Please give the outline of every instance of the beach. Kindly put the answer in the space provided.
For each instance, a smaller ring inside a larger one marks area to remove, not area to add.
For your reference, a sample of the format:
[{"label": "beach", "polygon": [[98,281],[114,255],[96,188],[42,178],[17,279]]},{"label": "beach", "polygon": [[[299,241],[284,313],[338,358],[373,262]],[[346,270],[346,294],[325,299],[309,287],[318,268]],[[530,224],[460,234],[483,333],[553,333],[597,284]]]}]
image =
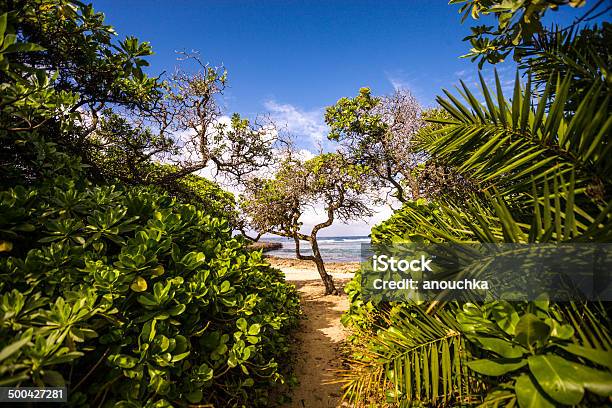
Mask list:
[{"label": "beach", "polygon": [[[315,265],[312,261],[278,257],[266,255],[265,257],[273,267],[280,269],[284,272],[287,280],[291,281],[320,280],[320,276]],[[352,261],[350,262],[325,262],[326,271],[334,277],[334,281],[339,280],[351,279],[354,275],[354,272],[359,269],[359,262]]]}]

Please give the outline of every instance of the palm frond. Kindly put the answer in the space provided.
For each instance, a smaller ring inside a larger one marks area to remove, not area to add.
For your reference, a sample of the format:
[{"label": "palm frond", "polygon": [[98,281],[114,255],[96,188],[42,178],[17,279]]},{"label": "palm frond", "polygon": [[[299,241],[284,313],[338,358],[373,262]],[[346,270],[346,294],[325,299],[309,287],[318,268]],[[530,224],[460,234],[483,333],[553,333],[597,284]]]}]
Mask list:
[{"label": "palm frond", "polygon": [[[604,352],[610,352],[612,349],[612,339],[610,334],[610,330],[606,325],[602,325],[602,322],[610,321],[606,308],[601,303],[580,303],[572,302],[560,307],[561,312],[574,329],[580,345],[587,348]],[[598,363],[604,363],[601,361],[595,361]]]},{"label": "palm frond", "polygon": [[360,349],[353,353],[353,358],[349,361],[350,369],[341,373],[345,391],[344,398],[357,406],[392,404],[394,406],[411,403],[417,401],[434,406],[441,406],[466,402],[479,390],[480,384],[476,378],[471,376],[465,364],[467,356],[465,341],[449,308],[441,310],[434,316],[428,315],[421,306],[396,308],[387,314],[385,327],[372,334],[363,334],[368,336]]},{"label": "palm frond", "polygon": [[597,25],[583,30],[564,30],[557,27],[538,35],[532,46],[522,49],[523,62],[518,66],[522,69],[528,69],[534,76],[534,82],[539,85],[545,85],[553,76],[572,77],[572,82],[570,93],[573,106],[581,100],[583,90],[591,88],[594,83],[601,83],[608,88],[608,94],[612,89],[610,83],[606,84],[605,77],[606,73],[610,72],[610,57],[612,50],[612,25],[605,22],[601,25]]},{"label": "palm frond", "polygon": [[[467,203],[446,202],[442,205],[433,204],[427,205],[408,203],[385,224],[378,228],[385,230],[386,238],[396,241],[417,241],[462,243],[481,242],[510,242],[514,243],[543,242],[608,242],[612,240],[612,200],[606,204],[590,203],[589,208],[583,208],[577,201],[577,197],[585,192],[576,188],[575,173],[571,172],[567,176],[562,170],[544,178],[540,187],[533,179],[528,201],[532,204],[523,214],[512,209],[506,197],[496,190],[485,192],[482,200],[475,196],[465,197]],[[379,233],[375,230],[372,237],[375,241]]]},{"label": "palm frond", "polygon": [[[419,136],[420,146],[430,154],[432,158],[453,167],[463,176],[471,180],[483,191],[495,189],[503,196],[509,197],[531,192],[534,181],[539,191],[551,174],[564,175],[575,172],[575,190],[585,192],[592,186],[604,183],[598,200],[608,201],[612,186],[612,165],[609,136],[612,129],[612,118],[609,114],[610,95],[602,99],[603,84],[597,82],[586,92],[576,111],[569,115],[566,111],[570,78],[558,79],[555,86],[551,81],[537,101],[533,97],[533,92],[529,77],[523,89],[517,75],[512,101],[508,101],[504,98],[500,78],[495,74],[496,104],[488,86],[481,77],[483,104],[462,82],[463,103],[449,92],[445,91],[447,99],[439,97],[438,101],[452,117],[441,129]],[[549,96],[554,91],[554,101],[549,105]]]}]

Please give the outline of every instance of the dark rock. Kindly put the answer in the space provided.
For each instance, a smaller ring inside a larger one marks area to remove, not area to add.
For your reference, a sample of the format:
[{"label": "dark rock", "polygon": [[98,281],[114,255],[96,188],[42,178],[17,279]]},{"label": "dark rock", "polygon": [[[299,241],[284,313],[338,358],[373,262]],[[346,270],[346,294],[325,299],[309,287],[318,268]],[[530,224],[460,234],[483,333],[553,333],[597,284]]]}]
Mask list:
[{"label": "dark rock", "polygon": [[264,241],[260,242],[255,242],[248,245],[247,248],[250,250],[262,250],[263,252],[267,252],[273,250],[280,249],[283,247],[282,243],[278,242],[267,242]]}]

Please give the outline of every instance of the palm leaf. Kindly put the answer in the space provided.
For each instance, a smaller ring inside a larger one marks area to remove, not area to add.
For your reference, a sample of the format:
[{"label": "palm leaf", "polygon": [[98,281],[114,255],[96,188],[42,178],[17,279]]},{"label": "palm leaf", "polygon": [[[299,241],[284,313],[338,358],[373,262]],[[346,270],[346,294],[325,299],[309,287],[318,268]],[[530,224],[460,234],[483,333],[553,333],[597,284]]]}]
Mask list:
[{"label": "palm leaf", "polygon": [[375,333],[363,334],[367,337],[362,346],[349,361],[350,368],[341,374],[345,392],[343,397],[356,406],[366,406],[371,403],[380,406],[386,403],[395,405],[413,403],[417,401],[434,405],[456,404],[480,390],[480,383],[474,378],[469,377],[468,371],[464,365],[467,357],[466,345],[451,311],[444,309],[439,311],[436,316],[429,315],[420,307],[414,305],[410,307],[402,307],[391,310],[386,317],[385,328],[381,328]]},{"label": "palm leaf", "polygon": [[[518,76],[515,83],[513,100],[509,103],[503,96],[501,82],[496,74],[497,104],[493,102],[492,92],[481,77],[481,83],[485,104],[480,103],[471,91],[462,83],[464,103],[445,90],[448,99],[439,98],[438,102],[456,119],[437,130],[419,135],[417,143],[435,160],[455,168],[464,177],[470,180],[484,192],[492,187],[505,197],[530,195],[534,180],[540,192],[550,173],[575,174],[574,187],[577,192],[584,192],[593,185],[603,183],[603,196],[597,199],[608,200],[612,186],[612,161],[610,157],[610,144],[607,137],[612,127],[612,117],[608,114],[610,97],[600,98],[604,87],[596,82],[585,95],[575,112],[569,115],[565,111],[571,79],[557,79],[556,86],[549,82],[539,100],[533,101],[530,77],[526,87],[522,89]],[[555,98],[550,105],[548,99],[554,87]],[[516,204],[532,206],[529,202],[522,201]],[[565,178],[564,189],[568,188],[569,178]],[[584,201],[584,197],[577,197],[576,203]]]}]

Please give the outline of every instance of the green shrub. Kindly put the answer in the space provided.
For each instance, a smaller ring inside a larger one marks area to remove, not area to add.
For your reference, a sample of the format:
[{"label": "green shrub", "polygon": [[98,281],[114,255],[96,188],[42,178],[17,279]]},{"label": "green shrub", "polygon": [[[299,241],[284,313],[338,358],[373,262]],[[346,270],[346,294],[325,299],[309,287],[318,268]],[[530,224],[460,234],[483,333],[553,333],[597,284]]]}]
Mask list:
[{"label": "green shrub", "polygon": [[[357,271],[354,277],[344,288],[349,300],[349,308],[341,319],[344,326],[353,330],[353,334],[349,335],[349,340],[357,342],[363,339],[363,333],[372,333],[379,326],[384,324],[379,313],[390,310],[389,305],[385,302],[378,304],[362,299],[361,272]],[[410,215],[412,210],[418,210],[428,218],[439,211],[434,203],[429,203],[424,200],[419,200],[405,202],[402,207],[393,213],[390,218],[373,227],[371,231],[371,242],[373,246],[382,245],[391,245],[397,242],[410,242],[420,239],[415,236],[418,231]]]},{"label": "green shrub", "polygon": [[[398,406],[451,406],[481,404],[487,406],[549,407],[562,405],[583,406],[604,406],[612,397],[612,337],[609,326],[609,306],[590,301],[548,302],[544,292],[538,301],[522,302],[486,301],[475,304],[456,301],[413,302],[372,304],[363,298],[359,282],[353,282],[347,286],[352,305],[343,321],[356,331],[353,351],[345,379],[346,397],[358,406],[372,404]],[[387,244],[400,241],[416,242],[487,243],[608,243],[612,236],[612,204],[609,185],[610,169],[609,143],[602,138],[611,125],[608,105],[597,105],[603,88],[598,85],[590,89],[576,112],[566,108],[572,104],[568,96],[571,78],[546,87],[551,98],[542,97],[537,105],[532,106],[533,89],[529,82],[524,89],[517,78],[511,103],[504,99],[500,78],[495,75],[497,106],[484,80],[481,90],[487,101],[486,107],[480,104],[464,84],[465,105],[448,93],[450,101],[439,99],[439,103],[453,116],[441,129],[420,135],[418,142],[431,158],[430,163],[447,165],[465,180],[470,179],[479,189],[459,197],[454,194],[440,194],[428,203],[418,202],[407,203],[388,220],[372,230],[373,244]]]},{"label": "green shrub", "polygon": [[[228,220],[230,226],[235,227],[238,219],[236,200],[233,194],[223,189],[215,182],[198,175],[192,173],[160,187],[172,195],[177,197],[181,202],[190,203],[202,206],[207,213],[218,217],[222,217]],[[169,165],[163,165],[155,163],[146,165],[150,174],[154,175],[150,184],[155,184],[155,178],[161,178],[181,170],[175,166]]]},{"label": "green shrub", "polygon": [[415,224],[410,216],[412,211],[417,211],[421,214],[425,215],[426,219],[431,219],[431,214],[438,213],[438,206],[434,203],[422,199],[415,201],[408,201],[404,203],[402,207],[393,213],[390,218],[373,227],[371,233],[371,240],[373,245],[389,245],[395,242],[412,242],[417,240],[416,235],[419,231],[415,228]]},{"label": "green shrub", "polygon": [[71,406],[184,406],[188,403],[212,403],[216,406],[267,406],[271,386],[287,380],[288,332],[295,324],[300,311],[295,288],[286,284],[280,271],[270,268],[258,252],[247,252],[239,239],[233,238],[227,221],[209,216],[196,206],[183,204],[151,188],[139,187],[94,186],[88,182],[57,178],[35,188],[18,186],[0,192],[0,385],[67,385]]}]

